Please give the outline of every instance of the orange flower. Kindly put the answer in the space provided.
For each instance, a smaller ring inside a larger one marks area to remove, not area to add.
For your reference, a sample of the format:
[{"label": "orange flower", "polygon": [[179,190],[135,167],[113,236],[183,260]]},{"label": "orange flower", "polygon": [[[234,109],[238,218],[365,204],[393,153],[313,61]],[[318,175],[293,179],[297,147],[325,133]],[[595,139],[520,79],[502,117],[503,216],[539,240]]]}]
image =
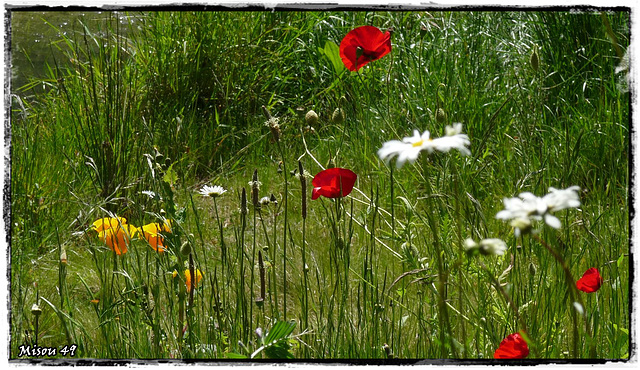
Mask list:
[{"label": "orange flower", "polygon": [[145,225],[138,229],[138,230],[142,235],[148,242],[151,247],[156,251],[160,253],[164,252],[166,249],[164,245],[164,238],[161,233],[171,233],[171,228],[170,221],[166,220],[162,225],[158,223],[152,223]]},{"label": "orange flower", "polygon": [[132,238],[134,237],[138,230],[135,226],[125,224],[115,226],[103,230],[98,233],[98,237],[113,251],[118,255],[126,253]]}]

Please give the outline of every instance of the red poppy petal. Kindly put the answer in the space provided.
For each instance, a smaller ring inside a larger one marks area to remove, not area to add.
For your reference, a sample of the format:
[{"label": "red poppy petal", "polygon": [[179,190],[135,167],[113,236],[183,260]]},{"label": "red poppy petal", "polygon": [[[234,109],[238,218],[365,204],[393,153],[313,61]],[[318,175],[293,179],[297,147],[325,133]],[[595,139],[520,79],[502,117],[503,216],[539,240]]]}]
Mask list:
[{"label": "red poppy petal", "polygon": [[592,293],[598,291],[602,285],[603,280],[599,272],[596,268],[589,268],[583,275],[576,283],[577,288],[582,291],[588,293]]},{"label": "red poppy petal", "polygon": [[353,171],[342,168],[330,168],[317,174],[312,181],[314,188],[312,192],[312,199],[317,199],[320,195],[330,198],[344,197],[351,192],[358,176]]},{"label": "red poppy petal", "polygon": [[[361,26],[350,31],[342,40],[340,46],[340,54],[344,64],[350,71],[356,71],[368,63],[381,58],[391,51],[390,33],[388,31],[384,33],[377,28],[372,26]],[[357,51],[360,47],[360,53]]]},{"label": "red poppy petal", "polygon": [[508,336],[501,342],[499,347],[494,353],[494,358],[499,359],[522,359],[527,357],[529,353],[529,350],[526,342],[519,333],[513,333]]}]

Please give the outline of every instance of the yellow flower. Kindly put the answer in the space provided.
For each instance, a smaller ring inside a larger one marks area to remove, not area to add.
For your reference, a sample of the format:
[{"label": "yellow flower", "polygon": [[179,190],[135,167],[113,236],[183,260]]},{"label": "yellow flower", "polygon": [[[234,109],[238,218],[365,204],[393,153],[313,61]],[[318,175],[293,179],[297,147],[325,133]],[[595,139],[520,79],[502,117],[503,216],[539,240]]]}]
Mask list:
[{"label": "yellow flower", "polygon": [[145,225],[138,229],[138,230],[142,235],[148,242],[151,247],[156,251],[160,253],[164,252],[166,249],[164,245],[164,238],[161,233],[171,233],[171,224],[169,220],[166,220],[162,225],[158,223],[152,223]]},{"label": "yellow flower", "polygon": [[124,224],[102,230],[98,233],[98,237],[113,251],[118,255],[126,253],[132,238],[134,237],[138,230],[135,226],[125,224]]},{"label": "yellow flower", "polygon": [[104,231],[104,230],[112,228],[117,228],[121,224],[126,224],[127,222],[126,218],[122,217],[107,217],[99,219],[92,224],[92,229],[98,232]]},{"label": "yellow flower", "polygon": [[[186,268],[185,272],[185,276],[186,282],[187,292],[190,292],[191,288],[191,277],[190,270]],[[202,279],[203,275],[201,271],[199,269],[195,271],[195,275],[194,288],[199,284]]]},{"label": "yellow flower", "polygon": [[[184,273],[186,282],[187,292],[190,292],[191,288],[191,277],[190,270],[186,269]],[[198,268],[195,272],[196,279],[194,283],[194,287],[198,287],[197,286],[200,282],[202,280],[203,274]],[[177,277],[178,273],[175,269],[172,273],[173,278]]]}]

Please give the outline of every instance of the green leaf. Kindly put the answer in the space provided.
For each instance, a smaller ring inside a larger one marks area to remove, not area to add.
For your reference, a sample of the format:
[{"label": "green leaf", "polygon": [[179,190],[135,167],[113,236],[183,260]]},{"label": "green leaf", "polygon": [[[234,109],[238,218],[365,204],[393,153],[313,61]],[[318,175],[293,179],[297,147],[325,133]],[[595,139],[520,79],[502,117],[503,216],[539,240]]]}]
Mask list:
[{"label": "green leaf", "polygon": [[264,342],[266,347],[276,342],[285,338],[292,333],[296,326],[296,322],[292,320],[287,322],[281,321],[277,322],[271,329],[266,336]]},{"label": "green leaf", "polygon": [[273,359],[291,359],[295,358],[293,354],[289,351],[290,346],[287,341],[281,341],[276,344],[271,346],[270,346],[265,349],[265,353],[268,358]]},{"label": "green leaf", "polygon": [[163,177],[163,181],[164,181],[169,184],[169,185],[174,186],[177,181],[177,175],[175,171],[173,169],[173,165],[172,163],[166,171]]},{"label": "green leaf", "polygon": [[245,355],[233,352],[230,352],[226,354],[226,357],[230,359],[245,359],[249,358]]},{"label": "green leaf", "polygon": [[262,350],[270,358],[295,358],[289,351],[290,345],[287,341],[288,337],[293,331],[297,323],[293,320],[285,322],[279,321],[273,326],[266,335],[263,341],[263,346],[259,348],[253,353],[251,354],[251,358],[255,358]]},{"label": "green leaf", "polygon": [[624,254],[621,254],[619,258],[617,259],[617,263],[616,263],[618,268],[620,268],[624,259]]},{"label": "green leaf", "polygon": [[337,74],[340,74],[345,68],[345,67],[340,56],[339,49],[338,45],[332,41],[326,41],[323,51],[328,58],[331,62]]}]

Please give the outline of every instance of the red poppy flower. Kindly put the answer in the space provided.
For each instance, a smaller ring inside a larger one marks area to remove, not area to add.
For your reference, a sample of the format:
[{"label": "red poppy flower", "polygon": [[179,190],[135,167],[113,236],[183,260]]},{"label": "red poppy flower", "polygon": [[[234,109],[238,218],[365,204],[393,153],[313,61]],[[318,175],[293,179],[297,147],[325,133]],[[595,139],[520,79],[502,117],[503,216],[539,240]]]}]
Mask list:
[{"label": "red poppy flower", "polygon": [[328,198],[337,198],[346,196],[351,192],[357,178],[356,174],[350,170],[342,168],[329,168],[317,174],[312,181],[314,188],[312,192],[312,199],[315,200],[321,195]]},{"label": "red poppy flower", "polygon": [[388,30],[384,33],[377,28],[372,26],[361,26],[350,31],[342,40],[340,46],[340,55],[346,67],[352,71],[356,71],[368,63],[381,58],[391,51],[390,33]]},{"label": "red poppy flower", "polygon": [[494,356],[495,359],[523,359],[527,357],[529,353],[529,349],[526,342],[523,338],[519,333],[513,333],[506,337],[500,344],[499,348],[495,351]]},{"label": "red poppy flower", "polygon": [[591,293],[595,292],[600,289],[603,282],[603,280],[599,272],[596,268],[589,268],[577,282],[576,284],[578,289],[582,291],[587,293]]}]

